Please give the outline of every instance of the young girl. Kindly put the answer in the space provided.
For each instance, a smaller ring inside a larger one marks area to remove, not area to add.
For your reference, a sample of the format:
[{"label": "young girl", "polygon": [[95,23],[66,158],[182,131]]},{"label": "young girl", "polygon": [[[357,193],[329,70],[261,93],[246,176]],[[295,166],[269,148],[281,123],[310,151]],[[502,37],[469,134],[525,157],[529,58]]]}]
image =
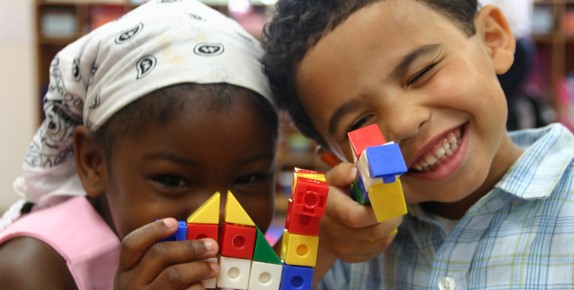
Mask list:
[{"label": "young girl", "polygon": [[200,281],[217,276],[218,265],[201,261],[218,253],[217,243],[211,239],[157,243],[173,234],[177,227],[176,220],[184,220],[216,191],[232,191],[261,230],[267,230],[273,216],[274,192],[274,158],[278,121],[259,59],[262,53],[259,43],[236,23],[204,5],[192,0],[176,1],[150,1],[117,20],[96,30],[65,48],[55,57],[50,70],[51,83],[44,102],[46,118],[31,144],[24,163],[24,175],[15,182],[15,189],[27,199],[17,204],[4,216],[0,238],[0,281],[5,289],[191,289],[202,288]]}]

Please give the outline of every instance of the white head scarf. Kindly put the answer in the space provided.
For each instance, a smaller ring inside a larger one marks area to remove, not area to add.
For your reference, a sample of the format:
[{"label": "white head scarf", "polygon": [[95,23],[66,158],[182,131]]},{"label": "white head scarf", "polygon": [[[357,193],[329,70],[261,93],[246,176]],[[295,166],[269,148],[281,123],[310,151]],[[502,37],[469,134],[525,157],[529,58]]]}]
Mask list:
[{"label": "white head scarf", "polygon": [[75,168],[72,150],[72,135],[75,125],[84,124],[94,132],[113,115],[129,103],[157,89],[179,83],[226,83],[246,88],[257,92],[272,103],[270,90],[260,61],[263,51],[258,41],[246,32],[238,23],[195,0],[153,0],[133,10],[119,19],[101,27],[69,45],[57,54],[50,66],[50,84],[44,99],[44,109],[46,118],[34,137],[26,155],[23,167],[23,175],[15,180],[13,189],[25,199],[13,205],[0,221],[0,229],[4,228],[17,218],[25,201],[36,203],[40,207],[54,202],[54,197],[85,195]]}]

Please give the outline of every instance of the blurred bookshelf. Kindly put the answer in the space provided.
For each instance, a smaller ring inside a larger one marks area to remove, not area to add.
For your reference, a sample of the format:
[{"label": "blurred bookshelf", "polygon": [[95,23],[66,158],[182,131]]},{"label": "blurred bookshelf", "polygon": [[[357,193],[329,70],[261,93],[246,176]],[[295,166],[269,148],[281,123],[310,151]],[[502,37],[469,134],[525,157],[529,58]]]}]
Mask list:
[{"label": "blurred bookshelf", "polygon": [[537,52],[534,71],[530,80],[530,85],[537,88],[541,94],[547,98],[556,112],[557,119],[574,131],[574,116],[574,0],[534,0],[532,23],[532,37],[536,45]]}]

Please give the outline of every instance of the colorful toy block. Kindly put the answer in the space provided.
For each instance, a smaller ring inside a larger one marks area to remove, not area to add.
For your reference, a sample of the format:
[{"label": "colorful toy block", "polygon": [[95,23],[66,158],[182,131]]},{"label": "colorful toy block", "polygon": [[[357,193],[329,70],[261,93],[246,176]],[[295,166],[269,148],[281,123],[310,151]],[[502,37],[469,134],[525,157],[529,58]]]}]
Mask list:
[{"label": "colorful toy block", "polygon": [[250,276],[248,289],[253,290],[279,290],[282,274],[283,268],[283,264],[271,264],[257,261],[253,261]]},{"label": "colorful toy block", "polygon": [[373,124],[350,132],[347,134],[355,157],[355,162],[368,146],[379,145],[386,143],[385,139],[382,134],[377,124]]},{"label": "colorful toy block", "polygon": [[305,267],[295,266],[284,264],[283,267],[282,279],[281,286],[281,290],[296,290],[311,289],[314,271],[314,269],[309,267]]},{"label": "colorful toy block", "polygon": [[384,143],[384,139],[377,125],[374,124],[348,133],[352,149],[355,154],[355,164],[357,168],[357,177],[353,184],[352,195],[357,202],[364,205],[370,204],[375,212],[378,222],[406,213],[406,206],[401,184],[399,179],[401,174],[407,172],[407,168],[400,150],[399,146],[393,142]]},{"label": "colorful toy block", "polygon": [[187,240],[195,240],[205,238],[210,238],[216,241],[218,240],[218,236],[219,228],[217,224],[187,224]]},{"label": "colorful toy block", "polygon": [[228,191],[226,204],[225,211],[225,222],[230,223],[249,226],[255,226],[254,222],[246,212],[232,193]]},{"label": "colorful toy block", "polygon": [[291,198],[293,202],[292,213],[321,217],[324,215],[329,187],[326,182],[313,179],[303,178],[295,176],[294,181]]},{"label": "colorful toy block", "polygon": [[392,183],[382,183],[371,188],[370,187],[369,194],[370,200],[378,222],[384,221],[394,217],[401,216],[407,213],[407,211],[400,179],[398,179]]},{"label": "colorful toy block", "polygon": [[326,178],[324,174],[320,172],[316,171],[298,168],[296,168],[298,167],[294,168],[295,180],[300,177],[303,178],[311,179],[323,182],[326,182]]},{"label": "colorful toy block", "polygon": [[316,265],[317,253],[319,240],[318,236],[309,236],[294,234],[284,230],[281,248],[281,258],[286,264],[293,265],[314,267]]},{"label": "colorful toy block", "polygon": [[241,259],[229,257],[221,256],[219,262],[220,268],[220,272],[217,278],[217,287],[223,288],[242,289],[248,289],[248,286],[251,268],[251,260],[245,259]]},{"label": "colorful toy block", "polygon": [[289,199],[288,204],[285,224],[285,228],[291,233],[299,234],[304,235],[318,235],[319,233],[321,217],[312,216],[294,213],[293,210],[293,201]]},{"label": "colorful toy block", "polygon": [[220,252],[222,256],[238,258],[250,259],[252,258],[255,245],[256,233],[256,227],[237,225],[227,223],[223,225],[222,236],[222,240],[220,244]]},{"label": "colorful toy block", "polygon": [[374,178],[383,178],[384,183],[388,183],[395,182],[397,176],[407,172],[407,168],[399,147],[397,143],[388,143],[381,146],[374,146],[366,148],[365,153],[369,161],[368,163],[370,176]]},{"label": "colorful toy block", "polygon": [[191,215],[187,219],[187,223],[196,224],[219,224],[220,195],[220,193],[216,192],[199,208]]},{"label": "colorful toy block", "polygon": [[268,264],[276,264],[280,265],[282,263],[280,259],[266,239],[262,232],[257,228],[257,235],[253,257],[253,261],[262,262]]}]

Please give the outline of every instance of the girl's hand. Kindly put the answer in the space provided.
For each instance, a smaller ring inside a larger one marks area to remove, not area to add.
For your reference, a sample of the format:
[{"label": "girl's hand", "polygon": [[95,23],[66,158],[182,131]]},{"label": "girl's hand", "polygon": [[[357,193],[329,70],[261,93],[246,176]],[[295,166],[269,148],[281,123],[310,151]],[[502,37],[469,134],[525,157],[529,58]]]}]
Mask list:
[{"label": "girl's hand", "polygon": [[204,289],[202,281],[218,276],[219,266],[215,263],[200,260],[215,257],[219,250],[217,242],[211,239],[161,242],[162,240],[171,236],[177,229],[177,221],[171,217],[148,224],[130,233],[122,240],[120,254],[120,263],[116,273],[114,289],[118,290],[129,289]]}]

